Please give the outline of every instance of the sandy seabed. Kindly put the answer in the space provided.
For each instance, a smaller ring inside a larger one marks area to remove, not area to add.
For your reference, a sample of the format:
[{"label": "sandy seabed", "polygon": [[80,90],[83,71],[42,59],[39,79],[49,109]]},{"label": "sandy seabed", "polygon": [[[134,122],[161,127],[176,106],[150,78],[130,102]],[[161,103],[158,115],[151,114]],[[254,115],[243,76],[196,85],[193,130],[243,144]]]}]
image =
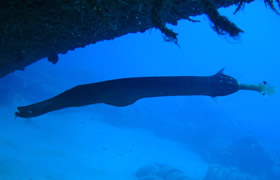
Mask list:
[{"label": "sandy seabed", "polygon": [[146,165],[151,165],[155,163],[161,163],[182,170],[188,176],[193,178],[202,179],[208,167],[194,152],[189,151],[185,145],[177,142],[156,137],[151,133],[140,129],[136,129],[113,127],[102,122],[102,115],[94,114],[84,111],[67,111],[67,113],[52,113],[39,117],[27,120],[19,118],[15,120],[13,113],[15,107],[0,109],[1,116],[0,127],[0,180],[113,180],[117,179],[124,180],[136,180],[135,174],[138,169]]}]

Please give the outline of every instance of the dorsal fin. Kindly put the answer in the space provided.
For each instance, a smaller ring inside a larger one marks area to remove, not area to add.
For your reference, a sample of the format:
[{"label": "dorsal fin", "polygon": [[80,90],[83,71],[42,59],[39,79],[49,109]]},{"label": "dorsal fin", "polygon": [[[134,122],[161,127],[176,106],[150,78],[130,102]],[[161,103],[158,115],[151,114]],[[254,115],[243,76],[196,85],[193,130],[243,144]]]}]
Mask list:
[{"label": "dorsal fin", "polygon": [[223,72],[225,68],[224,66],[223,68],[216,73],[215,76],[219,76],[219,75],[223,74]]}]

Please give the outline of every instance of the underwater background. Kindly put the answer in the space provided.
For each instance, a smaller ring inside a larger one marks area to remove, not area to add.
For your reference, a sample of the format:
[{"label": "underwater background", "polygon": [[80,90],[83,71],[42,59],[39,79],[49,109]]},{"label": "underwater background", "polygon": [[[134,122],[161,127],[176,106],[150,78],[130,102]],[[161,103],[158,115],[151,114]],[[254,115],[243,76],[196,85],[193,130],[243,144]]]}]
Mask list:
[{"label": "underwater background", "polygon": [[54,65],[44,59],[27,67],[24,71],[18,71],[0,79],[0,111],[1,115],[0,128],[0,180],[7,180],[102,180],[111,180],[115,179],[130,180],[267,180],[280,180],[280,129],[279,92],[269,97],[250,91],[240,91],[229,96],[213,98],[204,96],[190,96],[146,98],[126,107],[116,107],[100,104],[77,108],[69,108],[53,112],[31,119],[15,118],[16,107],[26,105],[45,100],[77,85],[119,78],[153,76],[210,76],[225,67],[224,73],[236,78],[239,82],[257,84],[266,81],[279,88],[280,73],[279,68],[280,17],[274,12],[264,6],[263,2],[256,1],[250,4],[243,10],[234,15],[235,7],[220,9],[221,14],[225,15],[245,31],[238,39],[218,35],[211,28],[211,24],[205,15],[192,17],[202,22],[195,23],[185,20],[179,21],[178,26],[168,26],[178,33],[180,47],[164,41],[159,30],[152,29],[144,33],[129,34],[110,41],[106,41],[75,50],[59,56],[59,62]]}]

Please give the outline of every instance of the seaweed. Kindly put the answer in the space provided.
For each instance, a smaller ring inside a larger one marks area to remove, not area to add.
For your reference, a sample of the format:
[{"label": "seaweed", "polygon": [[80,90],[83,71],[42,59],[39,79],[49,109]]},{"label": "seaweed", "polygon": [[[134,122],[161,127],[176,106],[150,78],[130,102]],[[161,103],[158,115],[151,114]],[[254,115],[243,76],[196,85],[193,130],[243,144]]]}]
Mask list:
[{"label": "seaweed", "polygon": [[203,0],[202,3],[203,8],[204,12],[208,17],[214,25],[213,29],[219,34],[223,34],[223,35],[227,33],[232,37],[236,37],[244,30],[242,30],[235,25],[235,24],[228,20],[228,18],[219,14],[219,13],[215,6],[211,0]]},{"label": "seaweed", "polygon": [[236,14],[239,10],[244,8],[245,6],[245,2],[246,1],[242,0],[238,3],[238,5],[236,9],[233,14]]},{"label": "seaweed", "polygon": [[157,28],[164,34],[164,40],[168,41],[169,42],[173,42],[178,45],[178,41],[177,37],[178,33],[173,32],[172,30],[167,28],[166,25],[166,24],[163,20],[161,16],[161,11],[163,7],[164,1],[165,0],[154,0],[153,3],[151,11],[151,18],[154,25]]},{"label": "seaweed", "polygon": [[[280,15],[280,13],[276,8],[274,5],[274,0],[265,0],[264,2],[266,6],[269,6],[276,14]],[[278,5],[279,9],[280,7],[280,0],[275,0]]]}]

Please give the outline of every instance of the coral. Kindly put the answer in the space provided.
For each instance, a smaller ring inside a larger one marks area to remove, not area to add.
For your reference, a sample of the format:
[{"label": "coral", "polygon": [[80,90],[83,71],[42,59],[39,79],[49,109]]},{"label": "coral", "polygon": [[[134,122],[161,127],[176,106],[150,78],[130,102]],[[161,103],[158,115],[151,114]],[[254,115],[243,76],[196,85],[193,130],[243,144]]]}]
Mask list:
[{"label": "coral", "polygon": [[279,8],[280,6],[280,0],[265,0],[265,2],[264,0],[266,7],[268,5],[276,14],[280,15],[280,13],[276,8],[274,5],[274,1],[278,4]]}]

